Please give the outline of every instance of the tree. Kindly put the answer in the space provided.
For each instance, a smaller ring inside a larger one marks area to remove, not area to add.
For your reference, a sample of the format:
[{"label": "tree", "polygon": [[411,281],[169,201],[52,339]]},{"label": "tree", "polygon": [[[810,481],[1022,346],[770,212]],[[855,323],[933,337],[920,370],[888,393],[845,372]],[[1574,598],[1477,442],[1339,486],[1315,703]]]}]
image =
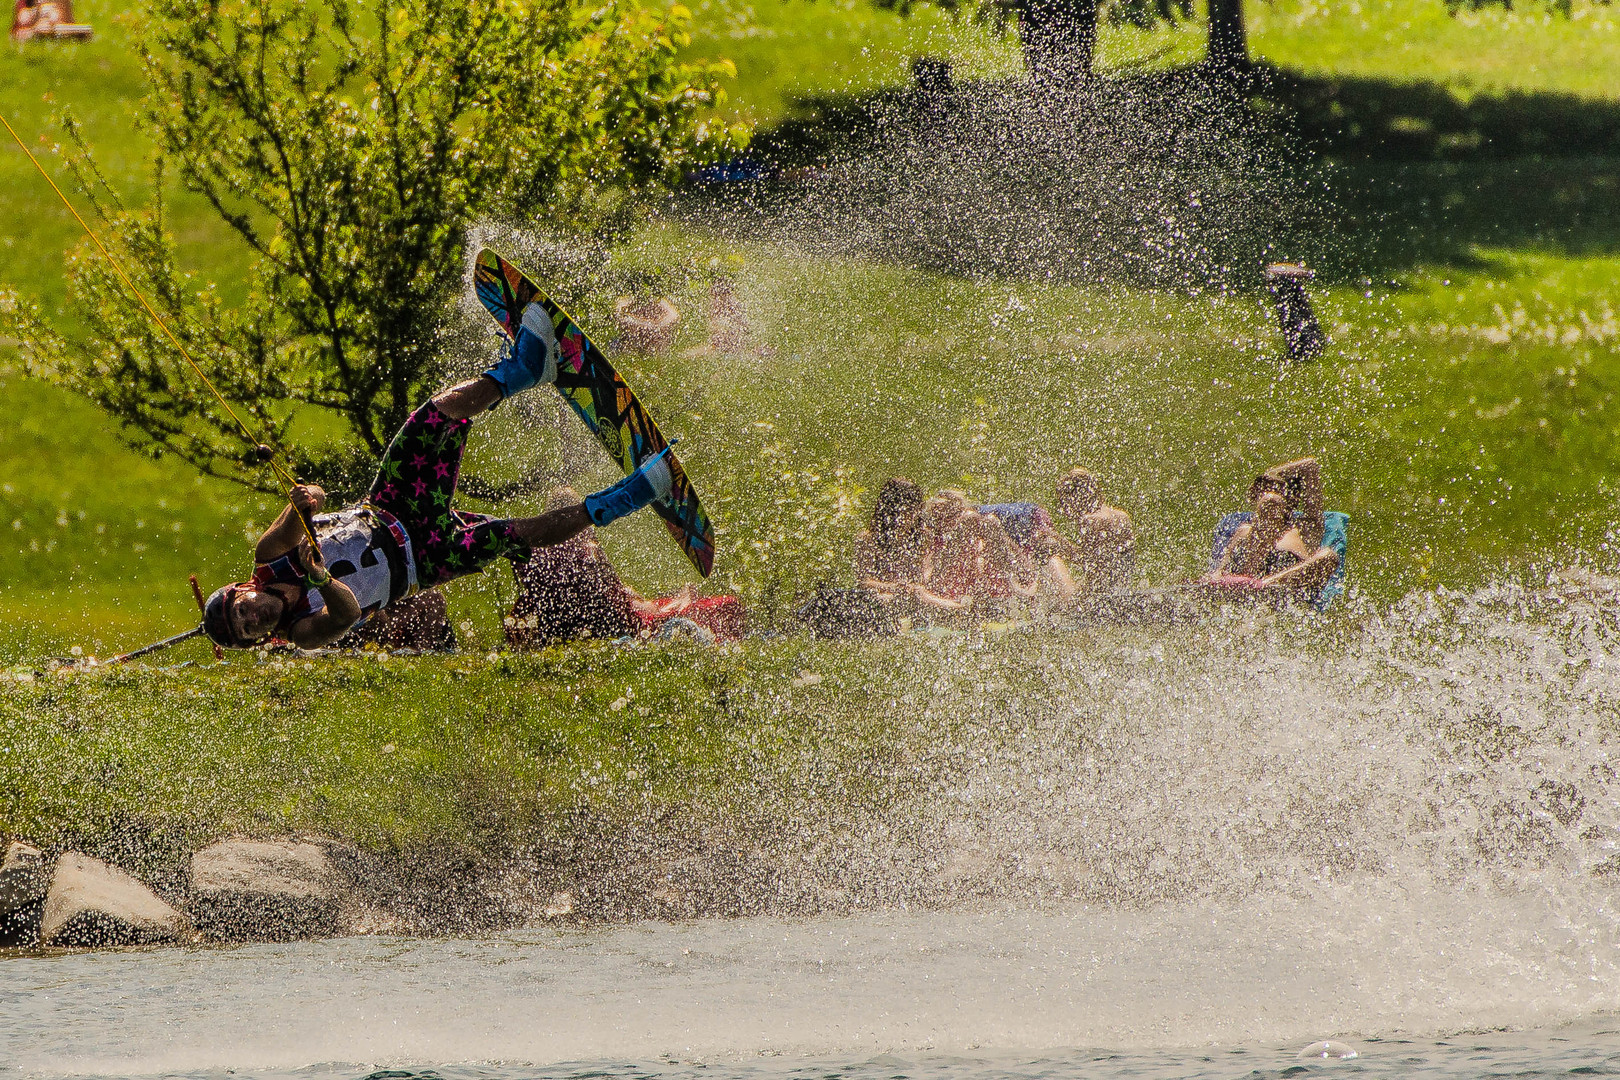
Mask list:
[{"label": "tree", "polygon": [[1099,0],[1008,0],[1007,7],[1016,15],[1025,62],[1032,77],[1039,81],[1067,84],[1086,80],[1091,73],[1096,41]]},{"label": "tree", "polygon": [[[461,285],[469,226],[492,216],[571,228],[599,226],[633,194],[660,187],[740,136],[703,123],[730,64],[676,62],[689,14],[682,5],[657,8],[629,0],[153,0],[142,54],[149,87],[144,118],[156,144],[151,199],[132,211],[103,178],[71,118],[64,118],[73,177],[134,278],[219,388],[270,444],[308,472],[332,474],[348,456],[375,455],[442,371],[440,338],[450,297]],[[115,417],[135,445],[176,454],[205,472],[269,488],[253,463],[252,448],[101,258],[83,248],[70,259],[70,288],[91,332],[81,340],[60,335],[12,295],[5,320],[32,369],[94,400]],[[164,216],[166,176],[203,197],[253,263],[246,299],[227,304],[214,284],[200,288],[178,269]],[[345,449],[300,444],[323,414],[337,417],[351,438]]]},{"label": "tree", "polygon": [[1220,73],[1239,73],[1249,66],[1246,31],[1241,0],[1208,0],[1208,27],[1207,64]]}]

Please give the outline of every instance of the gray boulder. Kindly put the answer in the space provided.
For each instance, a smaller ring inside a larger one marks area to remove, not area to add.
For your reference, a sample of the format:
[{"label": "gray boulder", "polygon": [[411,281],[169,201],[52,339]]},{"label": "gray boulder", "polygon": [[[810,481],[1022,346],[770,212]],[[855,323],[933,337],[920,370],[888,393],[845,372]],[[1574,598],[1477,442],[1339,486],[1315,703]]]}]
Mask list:
[{"label": "gray boulder", "polygon": [[36,943],[44,901],[50,882],[50,867],[41,851],[26,842],[12,841],[6,848],[4,859],[0,861],[0,947],[32,945]]},{"label": "gray boulder", "polygon": [[322,844],[292,839],[265,841],[231,839],[216,843],[192,855],[191,898],[188,908],[199,929],[213,937],[234,941],[280,941],[335,935],[342,930],[343,891],[340,877]]},{"label": "gray boulder", "polygon": [[40,944],[58,946],[110,946],[175,943],[189,936],[191,929],[188,920],[134,877],[97,859],[76,853],[66,853],[59,857],[45,901],[39,934]]}]

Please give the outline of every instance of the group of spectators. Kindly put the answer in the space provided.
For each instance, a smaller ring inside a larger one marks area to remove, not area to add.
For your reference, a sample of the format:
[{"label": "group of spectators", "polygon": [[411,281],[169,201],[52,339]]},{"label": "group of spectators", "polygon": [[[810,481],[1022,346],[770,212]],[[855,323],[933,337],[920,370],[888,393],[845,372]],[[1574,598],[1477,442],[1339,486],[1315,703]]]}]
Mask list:
[{"label": "group of spectators", "polygon": [[[867,632],[904,620],[943,625],[1011,618],[1032,606],[1049,611],[1079,608],[1098,597],[1128,597],[1137,584],[1135,527],[1128,512],[1105,502],[1095,476],[1075,467],[1056,481],[1052,512],[1034,502],[976,504],[962,491],[946,488],[929,497],[917,483],[895,476],[879,487],[869,526],[855,538],[856,593],[883,610],[875,620],[858,604],[813,605],[812,630],[834,633]],[[514,564],[517,595],[504,621],[507,643],[526,650],[580,638],[617,639],[683,630],[702,640],[734,640],[744,632],[744,613],[737,596],[699,596],[689,587],[671,596],[646,598],[624,583],[597,540],[592,528],[563,543],[536,549],[528,561]],[[1248,509],[1226,515],[1216,527],[1207,575],[1181,588],[1219,599],[1263,598],[1325,606],[1343,575],[1344,515],[1324,513],[1321,471],[1314,457],[1274,465],[1255,477],[1247,494]],[[417,596],[358,633],[389,647],[454,648],[455,640],[439,593]],[[579,501],[572,489],[558,488],[550,498],[552,507]]]},{"label": "group of spectators", "polygon": [[[1136,534],[1129,513],[1104,501],[1095,476],[1077,467],[1057,480],[1053,513],[1033,502],[976,504],[961,491],[945,489],[929,497],[913,481],[897,477],[884,482],[877,496],[870,525],[855,541],[856,575],[862,591],[885,605],[894,616],[932,622],[1007,618],[1019,607],[1032,604],[1050,611],[1130,589],[1136,578]],[[1243,596],[1323,605],[1343,568],[1343,515],[1324,514],[1321,472],[1314,457],[1268,467],[1249,487],[1249,509],[1225,516],[1217,526],[1208,574],[1187,586],[1221,598]]]},{"label": "group of spectators", "polygon": [[1079,467],[1058,480],[1055,508],[1068,534],[1056,528],[1052,514],[1033,502],[975,504],[961,491],[947,488],[928,498],[913,481],[896,477],[885,482],[879,490],[870,527],[856,538],[856,575],[862,588],[889,604],[899,614],[933,619],[971,613],[980,619],[1006,615],[1020,600],[1059,603],[1083,591],[1110,592],[1127,587],[1135,574],[1135,535],[1129,514],[1103,502],[1095,477]]}]

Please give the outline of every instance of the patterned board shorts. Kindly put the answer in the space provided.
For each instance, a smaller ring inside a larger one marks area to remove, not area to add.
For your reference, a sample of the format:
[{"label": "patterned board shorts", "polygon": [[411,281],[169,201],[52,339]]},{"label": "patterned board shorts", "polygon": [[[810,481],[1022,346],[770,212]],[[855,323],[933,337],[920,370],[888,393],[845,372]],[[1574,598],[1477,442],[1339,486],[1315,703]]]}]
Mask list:
[{"label": "patterned board shorts", "polygon": [[454,495],[471,420],[449,418],[430,400],[412,413],[395,436],[382,459],[367,501],[397,517],[409,534],[414,550],[420,588],[431,588],[458,577],[476,573],[500,557],[519,562],[527,559],[532,549],[515,534],[513,520],[456,510],[450,505]]}]

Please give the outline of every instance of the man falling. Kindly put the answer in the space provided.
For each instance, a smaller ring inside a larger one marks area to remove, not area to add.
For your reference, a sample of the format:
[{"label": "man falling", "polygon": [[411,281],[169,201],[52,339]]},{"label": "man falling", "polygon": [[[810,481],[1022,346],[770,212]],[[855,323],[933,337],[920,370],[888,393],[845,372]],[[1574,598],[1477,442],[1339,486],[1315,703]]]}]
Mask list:
[{"label": "man falling", "polygon": [[[224,648],[249,648],[277,636],[306,649],[327,645],[391,604],[414,593],[481,570],[499,557],[521,563],[534,548],[560,544],[592,525],[602,527],[670,494],[671,479],[666,449],[613,486],[533,517],[500,519],[451,507],[471,419],[516,393],[557,379],[558,342],[549,316],[537,302],[526,309],[508,356],[481,376],[438,393],[407,419],[381,459],[376,478],[364,503],[320,517],[327,496],[317,485],[294,486],[286,508],[257,541],[253,578],[217,589],[205,603],[203,629],[209,638]],[[311,545],[306,519],[319,545]]]}]

